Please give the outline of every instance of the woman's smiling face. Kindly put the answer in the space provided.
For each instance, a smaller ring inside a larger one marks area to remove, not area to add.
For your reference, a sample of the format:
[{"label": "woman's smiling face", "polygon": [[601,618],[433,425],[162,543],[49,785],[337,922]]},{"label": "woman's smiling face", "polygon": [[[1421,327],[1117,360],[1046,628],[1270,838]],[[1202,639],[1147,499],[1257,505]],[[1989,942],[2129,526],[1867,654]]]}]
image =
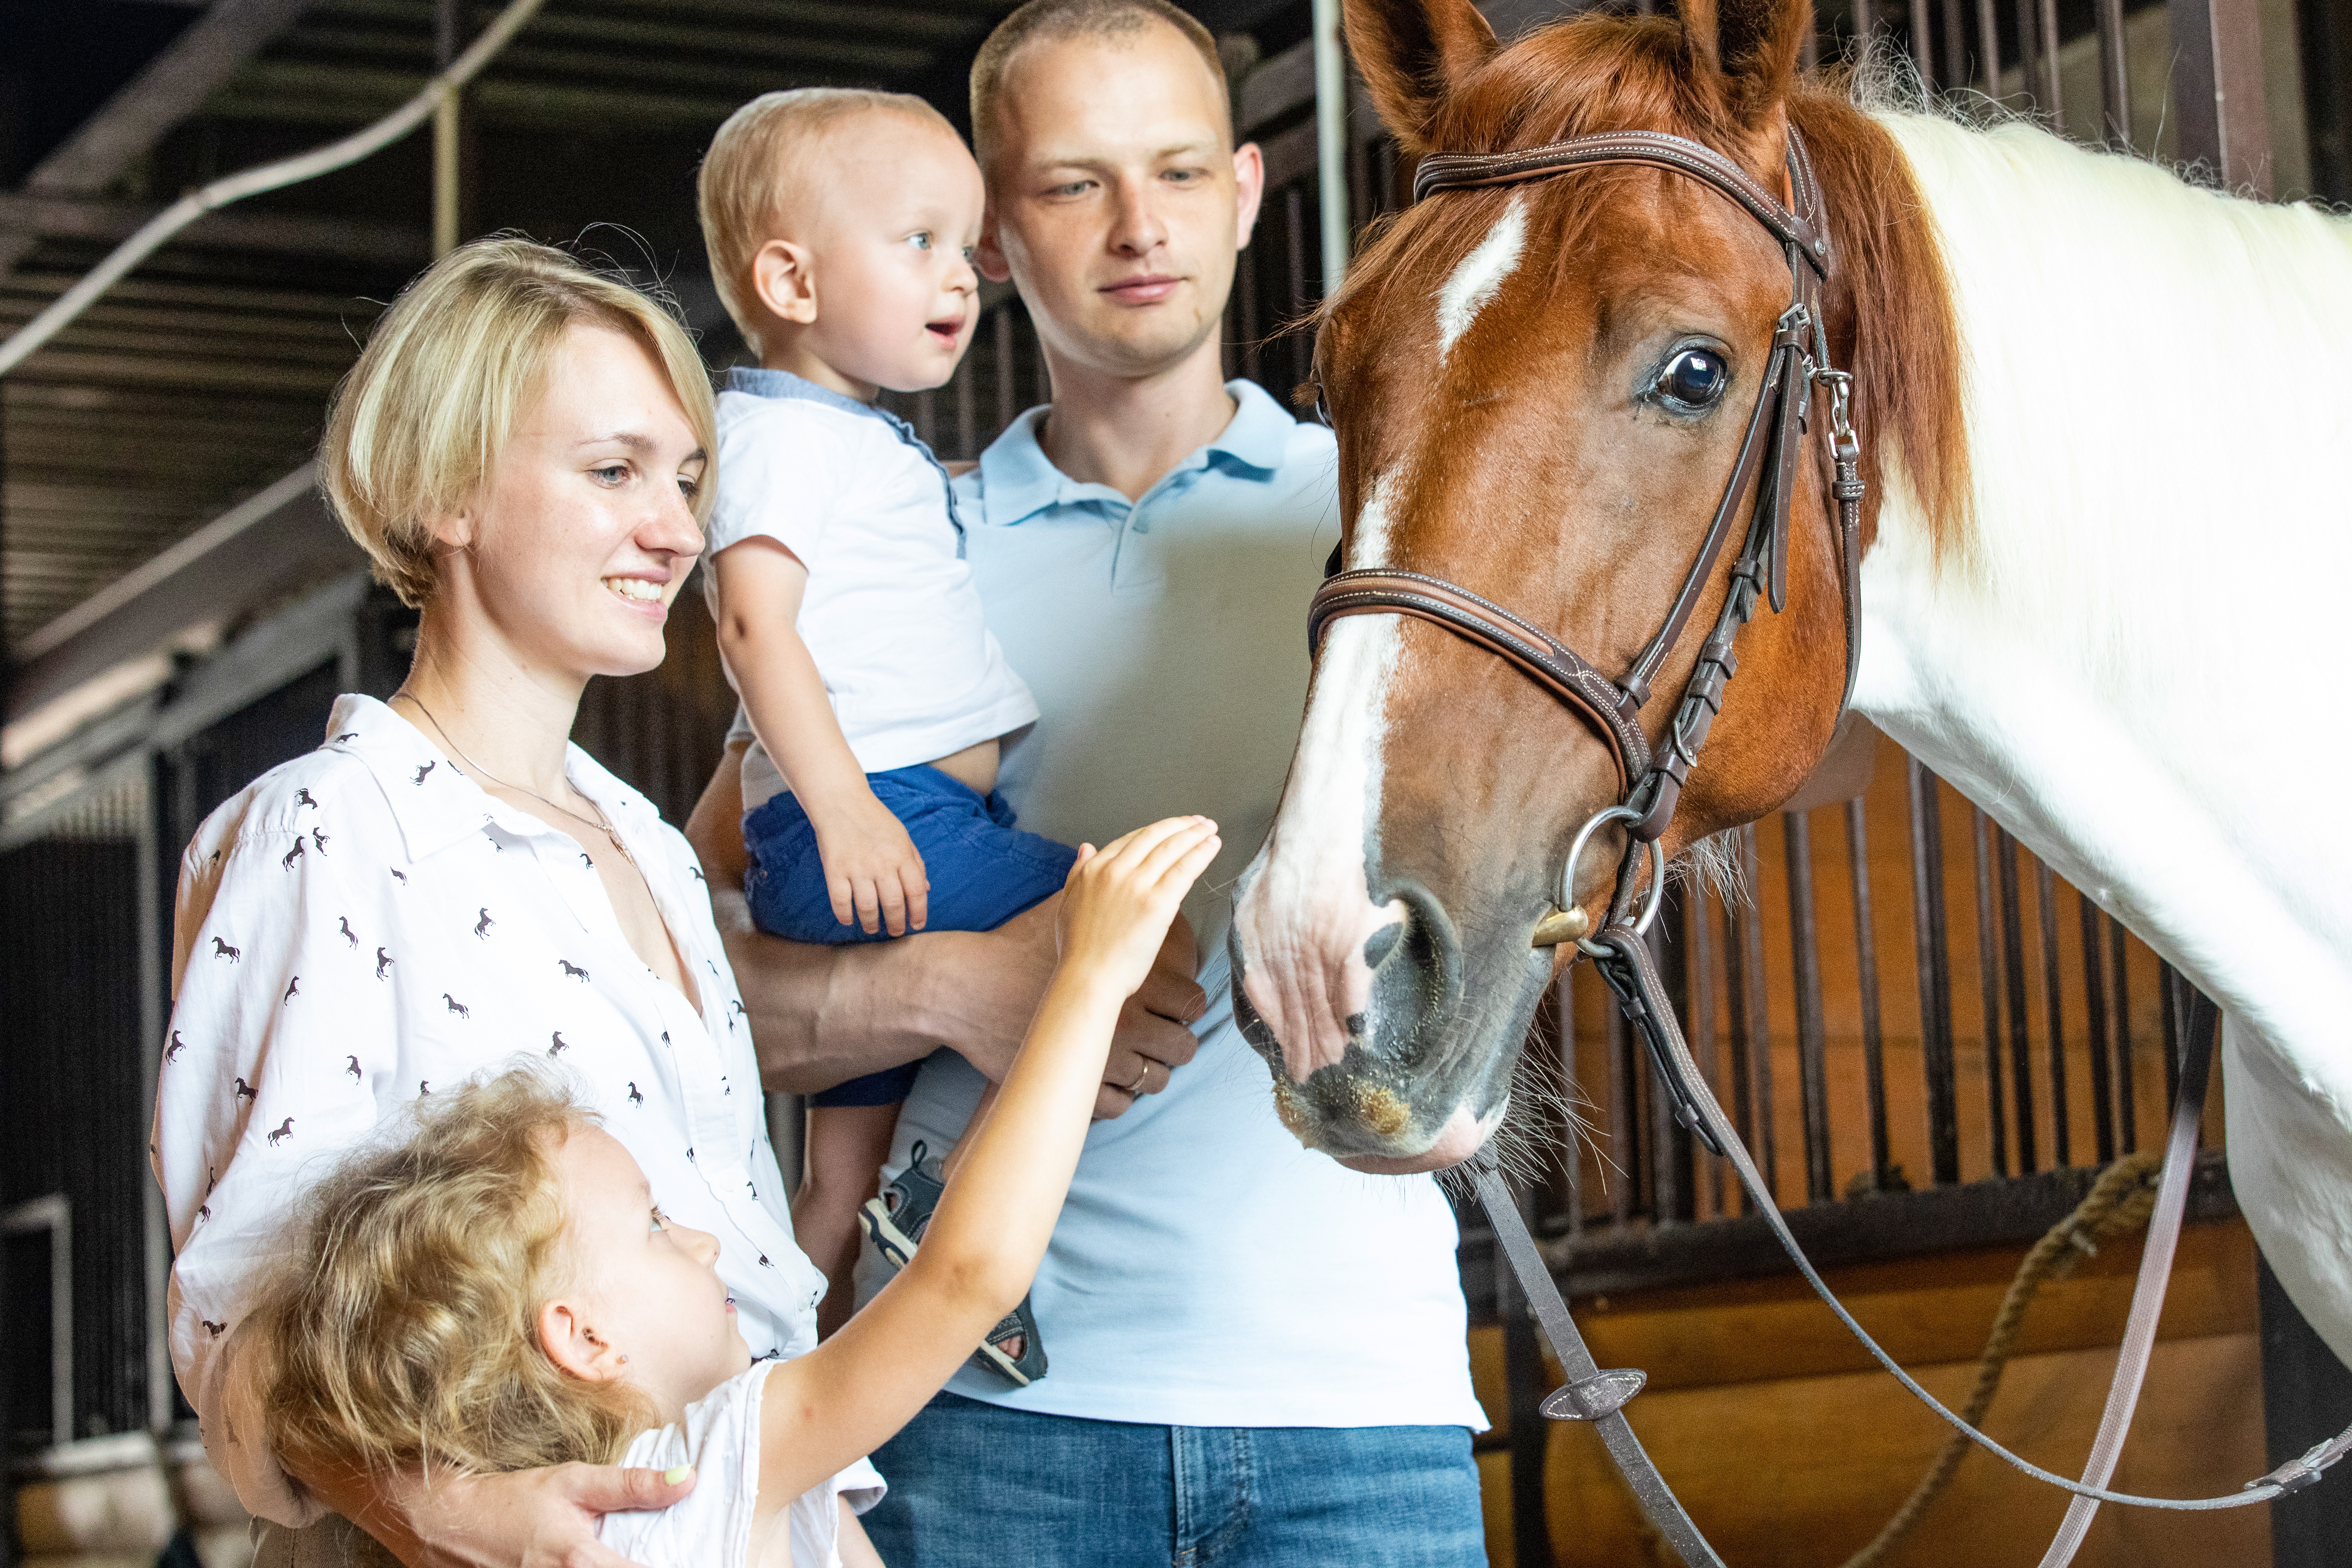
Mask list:
[{"label": "woman's smiling face", "polygon": [[445,547],[436,608],[486,617],[495,635],[533,672],[560,677],[637,674],[661,663],[667,611],[703,546],[692,500],[707,478],[709,460],[662,369],[632,335],[607,326],[575,322],[550,354],[540,387],[472,503],[435,529]]}]

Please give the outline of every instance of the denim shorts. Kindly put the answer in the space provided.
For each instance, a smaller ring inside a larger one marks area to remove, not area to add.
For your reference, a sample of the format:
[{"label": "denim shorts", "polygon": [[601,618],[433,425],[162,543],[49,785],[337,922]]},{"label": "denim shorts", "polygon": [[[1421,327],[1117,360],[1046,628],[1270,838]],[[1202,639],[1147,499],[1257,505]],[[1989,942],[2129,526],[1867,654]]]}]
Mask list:
[{"label": "denim shorts", "polygon": [[[867,774],[867,784],[882,805],[905,826],[924,863],[929,887],[926,930],[979,931],[993,929],[1061,889],[1076,857],[1074,848],[1016,828],[1014,814],[999,791],[984,796],[936,767],[919,765]],[[812,822],[790,792],[775,795],[744,816],[743,834],[750,858],[744,889],[756,926],[764,932],[804,942],[832,944],[888,940],[887,929],[872,934],[835,916]],[[811,1098],[817,1106],[895,1104],[905,1100],[921,1063],[918,1061],[848,1081]]]},{"label": "denim shorts", "polygon": [[1461,1426],[1295,1427],[1192,1427],[1093,1420],[1011,1409],[942,1393],[872,1457],[890,1489],[861,1521],[885,1563],[929,1568],[1486,1568],[1479,1482],[1468,1431]]}]

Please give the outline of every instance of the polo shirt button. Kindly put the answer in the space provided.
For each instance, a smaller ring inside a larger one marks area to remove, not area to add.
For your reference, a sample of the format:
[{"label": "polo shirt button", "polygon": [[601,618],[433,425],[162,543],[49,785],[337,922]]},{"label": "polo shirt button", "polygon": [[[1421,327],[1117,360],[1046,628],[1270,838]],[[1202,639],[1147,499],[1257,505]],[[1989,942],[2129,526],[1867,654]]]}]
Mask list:
[{"label": "polo shirt button", "polygon": [[1137,521],[1132,526],[1132,531],[1138,534],[1146,534],[1150,533],[1150,526],[1148,521]]}]

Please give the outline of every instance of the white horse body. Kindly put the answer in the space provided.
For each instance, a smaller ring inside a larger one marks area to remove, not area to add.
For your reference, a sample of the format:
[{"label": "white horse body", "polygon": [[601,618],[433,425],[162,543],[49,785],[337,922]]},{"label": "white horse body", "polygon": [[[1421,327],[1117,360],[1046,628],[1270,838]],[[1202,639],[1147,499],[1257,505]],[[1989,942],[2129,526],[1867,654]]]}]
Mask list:
[{"label": "white horse body", "polygon": [[1941,230],[1967,360],[1966,425],[1973,468],[1973,525],[1937,559],[1907,482],[1892,473],[1876,539],[1863,568],[1864,641],[1854,705],[2181,970],[2222,1006],[2229,1157],[2238,1202],[2287,1291],[2338,1355],[2352,1363],[2352,833],[2340,815],[2352,777],[2352,710],[2339,668],[2352,642],[2352,489],[2336,470],[2352,452],[2352,221],[2199,191],[2153,165],[2081,151],[2021,124],[1980,132],[1922,115],[1885,114]]}]

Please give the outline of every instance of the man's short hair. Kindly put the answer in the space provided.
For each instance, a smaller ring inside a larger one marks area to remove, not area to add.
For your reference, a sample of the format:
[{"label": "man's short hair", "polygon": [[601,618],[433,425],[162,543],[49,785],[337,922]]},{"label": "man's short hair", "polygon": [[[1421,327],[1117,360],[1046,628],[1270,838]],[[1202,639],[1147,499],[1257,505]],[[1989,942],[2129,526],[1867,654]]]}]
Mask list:
[{"label": "man's short hair", "polygon": [[984,170],[988,167],[997,140],[999,100],[1005,77],[1015,56],[1032,42],[1081,38],[1131,40],[1157,21],[1174,28],[1199,54],[1215,85],[1225,117],[1228,140],[1232,139],[1231,108],[1223,66],[1213,37],[1200,22],[1169,0],[1027,0],[997,26],[983,43],[971,69],[970,87],[974,150]]},{"label": "man's short hair", "polygon": [[767,92],[739,108],[716,132],[698,175],[698,211],[716,288],[728,312],[754,353],[761,351],[751,274],[752,260],[812,193],[811,175],[824,141],[845,121],[865,113],[895,113],[934,124],[950,137],[955,130],[930,104],[913,95],[856,89],[811,88]]}]

